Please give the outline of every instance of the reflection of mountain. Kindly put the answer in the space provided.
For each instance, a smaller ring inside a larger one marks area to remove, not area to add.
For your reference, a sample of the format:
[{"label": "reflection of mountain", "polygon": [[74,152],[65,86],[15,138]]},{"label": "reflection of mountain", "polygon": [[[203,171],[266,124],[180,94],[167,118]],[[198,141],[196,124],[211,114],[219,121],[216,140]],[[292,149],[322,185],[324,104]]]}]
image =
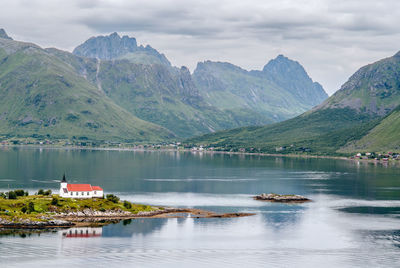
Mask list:
[{"label": "reflection of mountain", "polygon": [[136,234],[147,235],[160,230],[163,226],[167,223],[168,219],[149,218],[147,219],[133,219],[129,222],[130,221],[121,221],[121,223],[108,225],[103,227],[103,231],[102,236],[105,237],[130,237]]}]

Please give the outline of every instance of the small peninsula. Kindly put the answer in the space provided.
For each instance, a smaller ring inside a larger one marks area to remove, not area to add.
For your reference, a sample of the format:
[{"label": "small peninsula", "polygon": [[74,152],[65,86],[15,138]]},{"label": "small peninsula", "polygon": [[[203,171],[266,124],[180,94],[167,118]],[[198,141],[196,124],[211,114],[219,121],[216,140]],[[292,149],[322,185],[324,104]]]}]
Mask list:
[{"label": "small peninsula", "polygon": [[216,213],[199,209],[185,208],[171,208],[138,204],[135,204],[128,201],[122,201],[116,196],[112,194],[106,195],[106,198],[89,198],[85,199],[63,198],[56,194],[51,194],[50,190],[45,191],[41,190],[34,195],[30,195],[23,190],[17,190],[6,193],[0,193],[0,228],[33,229],[80,226],[100,226],[126,219],[141,218],[191,217],[196,218],[229,218],[255,215],[251,213]]}]

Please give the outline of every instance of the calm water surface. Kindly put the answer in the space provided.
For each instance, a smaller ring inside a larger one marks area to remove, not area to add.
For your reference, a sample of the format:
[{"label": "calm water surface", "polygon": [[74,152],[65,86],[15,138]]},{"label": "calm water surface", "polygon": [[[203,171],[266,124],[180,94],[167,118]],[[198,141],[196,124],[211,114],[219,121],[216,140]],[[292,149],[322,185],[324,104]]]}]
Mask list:
[{"label": "calm water surface", "polygon": [[[98,184],[108,193],[116,193],[123,199],[146,204],[201,208],[222,212],[255,212],[257,216],[229,219],[137,219],[99,228],[74,229],[35,234],[24,237],[17,235],[0,235],[0,267],[82,267],[90,265],[97,267],[251,267],[257,265],[283,267],[400,267],[400,168],[330,159],[304,159],[234,155],[166,152],[145,152],[0,148],[0,191],[10,188],[25,188],[33,192],[40,188],[58,189],[60,178],[65,170],[70,182]],[[251,196],[264,192],[305,195],[315,201],[307,204],[293,205],[268,203],[252,200]]]}]

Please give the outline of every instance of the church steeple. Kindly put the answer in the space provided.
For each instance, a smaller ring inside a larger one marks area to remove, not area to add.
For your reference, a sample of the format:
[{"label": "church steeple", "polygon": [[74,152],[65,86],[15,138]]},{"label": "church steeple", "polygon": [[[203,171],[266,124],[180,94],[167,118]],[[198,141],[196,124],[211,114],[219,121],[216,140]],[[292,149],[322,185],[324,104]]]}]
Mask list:
[{"label": "church steeple", "polygon": [[65,182],[63,183],[67,182],[65,174],[65,173],[64,171],[63,177],[61,182]]}]

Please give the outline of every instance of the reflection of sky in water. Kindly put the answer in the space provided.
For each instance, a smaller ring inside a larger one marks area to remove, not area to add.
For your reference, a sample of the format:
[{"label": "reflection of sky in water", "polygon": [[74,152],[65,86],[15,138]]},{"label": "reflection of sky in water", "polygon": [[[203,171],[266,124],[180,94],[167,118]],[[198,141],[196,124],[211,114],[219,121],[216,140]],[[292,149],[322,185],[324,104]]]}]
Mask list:
[{"label": "reflection of sky in water", "polygon": [[[20,150],[0,151],[0,189],[7,189],[9,184],[37,191],[38,188],[56,188],[60,170],[66,169],[71,181],[78,182],[82,179],[90,183],[102,185],[107,191],[116,193],[123,199],[141,203],[182,207],[196,207],[221,212],[255,212],[257,216],[228,219],[136,219],[102,227],[101,237],[83,238],[67,238],[58,233],[33,234],[25,238],[9,236],[0,236],[0,262],[7,267],[45,267],[49,266],[80,267],[95,263],[99,266],[176,267],[220,267],[281,266],[308,267],[320,266],[329,267],[393,267],[400,252],[399,229],[400,187],[399,170],[380,166],[328,159],[301,159],[249,156],[164,153],[143,153],[127,152],[35,150]],[[313,202],[302,204],[281,204],[256,201],[251,196],[264,192],[289,193],[301,194],[311,198]]]}]

